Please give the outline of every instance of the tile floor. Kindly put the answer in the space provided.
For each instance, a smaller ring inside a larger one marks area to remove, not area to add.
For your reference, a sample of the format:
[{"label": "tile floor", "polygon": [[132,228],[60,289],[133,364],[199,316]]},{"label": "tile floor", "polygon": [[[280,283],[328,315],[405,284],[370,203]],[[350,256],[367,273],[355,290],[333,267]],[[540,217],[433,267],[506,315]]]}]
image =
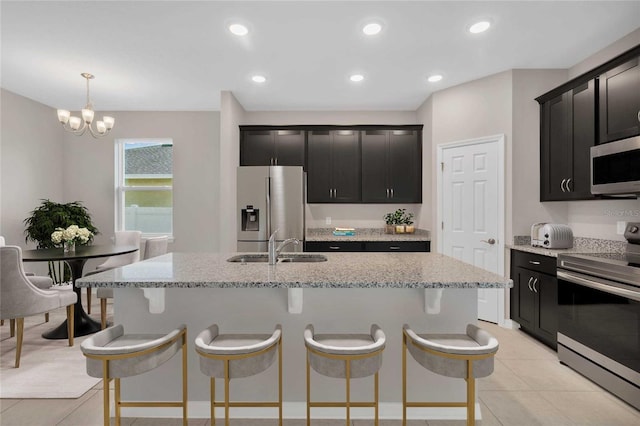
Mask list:
[{"label": "tile floor", "polygon": [[[493,333],[500,342],[493,375],[478,381],[478,393],[483,417],[482,426],[570,425],[618,426],[627,425],[640,425],[640,412],[636,410],[558,362],[554,351],[520,331],[504,329],[487,322],[480,325]],[[102,385],[98,384],[79,399],[0,399],[0,426],[89,426],[102,424]],[[181,419],[125,418],[122,426],[181,426]],[[462,426],[466,422],[437,420],[419,421],[408,421],[408,426]],[[231,422],[232,426],[265,426],[278,425],[276,420],[252,420],[238,419]],[[344,426],[344,420],[316,420],[311,423],[315,426]],[[209,419],[191,419],[189,425],[210,426]],[[379,426],[400,426],[401,422],[396,420],[381,420]],[[307,423],[303,420],[285,420],[285,426],[302,426]],[[364,426],[373,425],[373,421],[353,420],[353,426]],[[92,308],[92,315],[99,318],[99,305],[97,301]],[[56,322],[55,316],[64,316],[64,310],[52,313],[52,322]],[[3,340],[9,334],[2,332]],[[15,344],[8,340],[6,344]],[[50,326],[42,324],[45,329]]]}]

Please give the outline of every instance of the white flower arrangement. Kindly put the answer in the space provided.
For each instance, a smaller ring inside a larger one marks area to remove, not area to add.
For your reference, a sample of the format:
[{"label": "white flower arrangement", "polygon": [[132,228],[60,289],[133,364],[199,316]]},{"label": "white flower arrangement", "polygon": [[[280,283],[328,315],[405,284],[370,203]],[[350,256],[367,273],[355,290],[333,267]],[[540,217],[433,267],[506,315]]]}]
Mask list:
[{"label": "white flower arrangement", "polygon": [[86,227],[81,228],[76,225],[72,225],[65,229],[63,228],[57,228],[51,235],[51,241],[55,244],[59,244],[65,242],[72,242],[81,244],[85,244],[90,241],[93,235]]}]

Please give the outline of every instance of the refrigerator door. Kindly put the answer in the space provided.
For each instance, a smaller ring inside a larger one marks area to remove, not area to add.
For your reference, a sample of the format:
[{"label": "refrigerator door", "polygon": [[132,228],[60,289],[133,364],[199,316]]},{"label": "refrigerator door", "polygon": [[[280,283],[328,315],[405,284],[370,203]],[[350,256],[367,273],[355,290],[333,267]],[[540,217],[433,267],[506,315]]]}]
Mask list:
[{"label": "refrigerator door", "polygon": [[[237,214],[239,215],[237,232],[238,248],[239,252],[241,246],[245,247],[247,243],[265,242],[269,239],[268,228],[267,194],[269,182],[269,166],[245,166],[237,168]],[[257,248],[249,251],[258,251]]]},{"label": "refrigerator door", "polygon": [[282,241],[288,238],[296,238],[300,240],[300,244],[287,246],[283,251],[303,251],[304,231],[304,184],[303,171],[302,167],[288,166],[270,166],[270,197],[271,210],[270,212],[271,232],[278,230],[277,236],[277,241]]}]

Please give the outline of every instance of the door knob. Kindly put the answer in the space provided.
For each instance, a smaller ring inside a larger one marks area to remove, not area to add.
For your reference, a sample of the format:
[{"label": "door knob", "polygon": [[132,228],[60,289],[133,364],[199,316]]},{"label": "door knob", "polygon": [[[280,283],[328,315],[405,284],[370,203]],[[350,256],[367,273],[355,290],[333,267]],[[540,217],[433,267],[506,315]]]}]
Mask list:
[{"label": "door knob", "polygon": [[491,245],[493,245],[497,242],[496,241],[494,238],[490,238],[487,240],[481,240],[481,242],[487,243]]}]

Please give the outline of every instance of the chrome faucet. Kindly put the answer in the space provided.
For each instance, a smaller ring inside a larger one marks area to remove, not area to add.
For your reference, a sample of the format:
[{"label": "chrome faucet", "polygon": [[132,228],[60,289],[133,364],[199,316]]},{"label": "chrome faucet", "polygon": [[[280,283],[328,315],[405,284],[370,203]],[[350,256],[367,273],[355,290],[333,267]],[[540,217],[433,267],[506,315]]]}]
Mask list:
[{"label": "chrome faucet", "polygon": [[275,230],[269,239],[268,246],[268,265],[275,265],[279,256],[280,252],[284,249],[285,246],[292,243],[296,245],[300,243],[299,239],[294,238],[290,238],[285,240],[276,248],[276,234],[279,230]]}]

